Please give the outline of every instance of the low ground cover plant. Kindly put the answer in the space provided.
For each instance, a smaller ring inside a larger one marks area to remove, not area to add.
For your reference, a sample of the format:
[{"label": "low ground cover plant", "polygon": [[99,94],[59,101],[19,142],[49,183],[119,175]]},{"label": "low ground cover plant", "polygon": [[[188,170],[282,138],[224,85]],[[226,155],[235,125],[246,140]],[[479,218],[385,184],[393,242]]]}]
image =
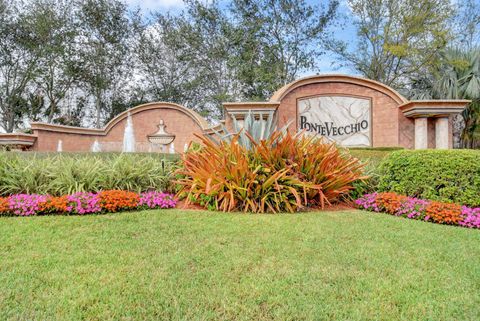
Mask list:
[{"label": "low ground cover plant", "polygon": [[475,207],[480,206],[480,151],[472,150],[422,150],[416,151],[404,150],[390,153],[379,166],[379,173],[378,192],[393,192],[404,195],[449,203],[457,203]]},{"label": "low ground cover plant", "polygon": [[0,197],[15,194],[34,194],[59,196],[81,192],[96,192],[104,190],[125,190],[139,193],[150,190],[172,191],[173,173],[177,167],[177,160],[168,159],[161,155],[129,154],[99,153],[70,154],[66,153],[46,154],[0,153]]},{"label": "low ground cover plant", "polygon": [[203,146],[197,150],[186,153],[182,160],[182,166],[177,173],[182,177],[177,182],[180,186],[179,197],[186,197],[187,203],[195,203],[210,209],[225,211],[239,211],[259,213],[270,212],[274,213],[283,211],[294,212],[313,204],[324,205],[338,199],[352,188],[352,183],[362,177],[362,164],[355,158],[341,151],[333,144],[327,144],[315,138],[302,135],[294,135],[289,132],[275,131],[271,136],[258,142],[247,133],[250,144],[238,143],[239,135],[234,135],[231,140],[216,143],[204,137],[199,137]]},{"label": "low ground cover plant", "polygon": [[173,195],[168,193],[153,191],[138,193],[129,191],[115,190],[108,190],[96,193],[88,192],[78,192],[70,195],[58,196],[31,194],[16,194],[6,197],[0,197],[0,215],[9,215],[26,216],[52,214],[96,214],[109,212],[112,213],[116,212],[136,209],[171,208],[175,207],[177,202]]},{"label": "low ground cover plant", "polygon": [[413,219],[420,220],[442,224],[455,225],[472,228],[480,228],[480,207],[474,208],[466,206],[462,206],[458,204],[427,200],[397,194],[391,193],[375,193],[367,194],[355,201],[355,203],[359,208],[375,212],[384,212],[393,215]]}]

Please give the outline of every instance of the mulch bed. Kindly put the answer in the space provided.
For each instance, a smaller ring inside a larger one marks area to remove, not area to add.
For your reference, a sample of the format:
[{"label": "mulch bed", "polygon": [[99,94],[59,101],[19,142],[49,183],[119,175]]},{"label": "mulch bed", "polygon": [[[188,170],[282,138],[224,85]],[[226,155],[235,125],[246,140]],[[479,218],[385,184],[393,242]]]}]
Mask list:
[{"label": "mulch bed", "polygon": [[[343,203],[338,203],[330,205],[325,205],[323,209],[318,205],[313,206],[309,207],[305,210],[306,212],[317,211],[342,211],[355,209],[355,207],[347,203],[341,202]],[[180,209],[193,210],[198,210],[196,211],[202,210],[202,211],[206,210],[206,209],[198,205],[192,204],[186,205],[185,199],[180,201],[178,201],[176,208]]]}]

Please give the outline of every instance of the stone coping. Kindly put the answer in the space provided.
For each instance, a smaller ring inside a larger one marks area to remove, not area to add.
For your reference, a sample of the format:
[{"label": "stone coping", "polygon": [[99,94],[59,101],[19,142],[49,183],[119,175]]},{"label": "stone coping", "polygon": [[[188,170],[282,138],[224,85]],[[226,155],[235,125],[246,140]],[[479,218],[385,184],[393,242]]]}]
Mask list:
[{"label": "stone coping", "polygon": [[207,131],[212,127],[204,118],[194,111],[178,104],[165,102],[153,102],[140,105],[129,109],[121,113],[108,122],[106,126],[101,129],[89,128],[70,126],[51,124],[40,122],[34,122],[30,124],[33,131],[34,130],[42,130],[54,132],[79,134],[101,136],[106,136],[113,127],[128,116],[129,112],[131,115],[148,110],[155,109],[172,109],[177,110],[187,115],[197,123],[203,131]]},{"label": "stone coping", "polygon": [[465,108],[471,101],[469,100],[413,100],[399,106],[400,110],[403,112],[404,116],[413,118],[424,117],[438,117],[452,115],[461,113]]},{"label": "stone coping", "polygon": [[36,135],[20,133],[1,133],[0,136],[0,145],[14,145],[29,146],[33,146],[37,138],[37,136]]},{"label": "stone coping", "polygon": [[298,79],[284,86],[275,92],[270,99],[270,102],[274,102],[281,101],[288,93],[297,88],[305,85],[317,83],[347,83],[367,87],[381,92],[390,97],[399,104],[403,104],[408,102],[408,100],[395,90],[392,88],[386,85],[376,81],[360,77],[340,74],[322,74],[318,75],[310,76]]},{"label": "stone coping", "polygon": [[226,111],[243,110],[276,110],[280,104],[280,102],[225,102],[227,103],[223,103],[223,105]]}]

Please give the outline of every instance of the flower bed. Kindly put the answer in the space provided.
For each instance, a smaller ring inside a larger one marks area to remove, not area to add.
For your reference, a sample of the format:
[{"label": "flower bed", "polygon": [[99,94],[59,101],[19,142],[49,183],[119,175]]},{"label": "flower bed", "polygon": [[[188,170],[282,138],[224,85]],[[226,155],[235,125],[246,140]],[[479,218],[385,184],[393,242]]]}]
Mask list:
[{"label": "flower bed", "polygon": [[355,201],[357,207],[371,211],[378,212],[385,212],[392,215],[413,219],[427,221],[441,224],[456,225],[471,228],[480,228],[480,208],[471,208],[466,206],[462,206],[457,204],[426,200],[410,197],[393,193],[374,193],[367,194]]},{"label": "flower bed", "polygon": [[154,191],[142,193],[136,193],[128,191],[114,190],[109,190],[96,193],[79,192],[74,194],[57,197],[47,195],[27,194],[17,194],[6,197],[0,198],[0,215],[12,215],[25,216],[51,214],[89,214],[110,212],[112,213],[127,210],[157,208],[172,208],[176,206],[176,201],[172,194]]}]

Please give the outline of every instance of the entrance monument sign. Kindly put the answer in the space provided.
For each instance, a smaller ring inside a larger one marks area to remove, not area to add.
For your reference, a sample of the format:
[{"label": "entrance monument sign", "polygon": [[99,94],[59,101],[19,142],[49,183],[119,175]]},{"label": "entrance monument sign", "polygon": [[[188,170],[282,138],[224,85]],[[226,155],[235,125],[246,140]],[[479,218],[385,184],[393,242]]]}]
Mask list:
[{"label": "entrance monument sign", "polygon": [[[258,102],[238,102],[224,103],[224,118],[214,125],[209,124],[204,118],[191,109],[170,102],[153,102],[134,107],[116,116],[101,129],[93,129],[34,122],[30,123],[30,134],[24,133],[0,134],[0,145],[6,145],[11,150],[27,150],[47,152],[61,151],[66,152],[119,152],[124,151],[147,152],[169,152],[182,153],[191,141],[198,141],[200,136],[213,134],[222,130],[221,123],[228,129],[232,129],[234,117],[240,124],[247,113],[251,113],[258,119],[264,119],[269,115],[274,115],[279,129],[288,124],[290,131],[319,136],[345,147],[400,147],[414,149],[432,148],[443,149],[455,147],[453,138],[458,136],[452,125],[454,117],[461,113],[469,102],[468,100],[416,100],[410,101],[393,89],[381,83],[364,78],[345,75],[316,75],[299,79],[277,90],[268,101]],[[168,133],[163,129],[168,124]]]},{"label": "entrance monument sign", "polygon": [[344,147],[371,147],[371,129],[370,125],[371,115],[371,103],[369,99],[345,96],[318,96],[301,99],[297,101],[298,109],[297,126],[299,131],[303,131],[309,135],[322,136],[328,140],[333,141]]}]

